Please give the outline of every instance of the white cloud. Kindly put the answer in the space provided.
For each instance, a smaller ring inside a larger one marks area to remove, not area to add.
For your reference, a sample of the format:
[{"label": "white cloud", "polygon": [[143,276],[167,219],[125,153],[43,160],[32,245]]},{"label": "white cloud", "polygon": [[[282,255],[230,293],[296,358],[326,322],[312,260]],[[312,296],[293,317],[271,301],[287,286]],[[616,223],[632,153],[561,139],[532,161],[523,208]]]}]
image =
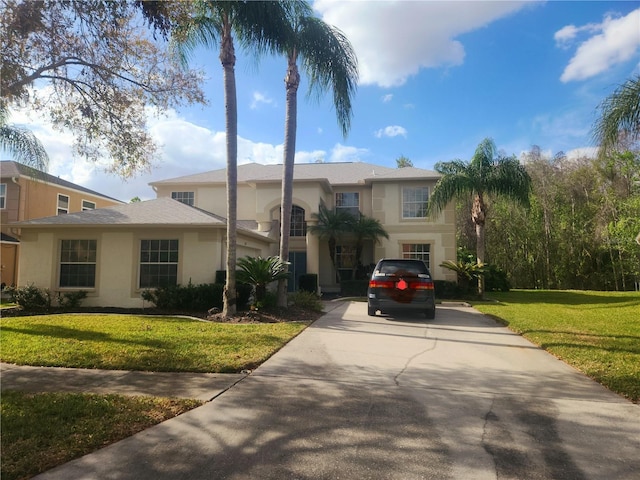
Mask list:
[{"label": "white cloud", "polygon": [[623,17],[615,18],[608,14],[600,25],[591,24],[581,27],[570,25],[564,27],[555,34],[556,41],[562,46],[577,39],[581,32],[596,33],[581,43],[560,78],[562,82],[587,79],[603,72],[615,65],[637,57],[640,46],[640,7]]},{"label": "white cloud", "polygon": [[382,129],[377,130],[374,134],[377,138],[402,136],[406,138],[407,136],[407,130],[403,127],[394,125],[392,126],[388,126]]},{"label": "white cloud", "polygon": [[393,94],[387,94],[382,97],[382,102],[385,103],[390,103],[393,98]]},{"label": "white cloud", "polygon": [[360,148],[348,146],[343,145],[338,143],[333,148],[330,154],[328,161],[331,162],[353,162],[362,161],[362,158],[369,155],[369,150],[365,148]]},{"label": "white cloud", "polygon": [[462,64],[465,54],[463,44],[455,39],[462,34],[476,30],[525,7],[528,2],[441,2],[423,1],[409,2],[405,1],[361,2],[338,0],[316,0],[313,5],[326,22],[341,29],[351,41],[358,58],[360,73],[360,82],[365,85],[374,84],[384,87],[398,86],[404,84],[408,78],[423,68],[455,66]]},{"label": "white cloud", "polygon": [[270,105],[274,104],[274,100],[265,94],[257,91],[253,93],[253,100],[250,106],[251,109],[255,109],[259,108],[259,106],[263,104]]}]

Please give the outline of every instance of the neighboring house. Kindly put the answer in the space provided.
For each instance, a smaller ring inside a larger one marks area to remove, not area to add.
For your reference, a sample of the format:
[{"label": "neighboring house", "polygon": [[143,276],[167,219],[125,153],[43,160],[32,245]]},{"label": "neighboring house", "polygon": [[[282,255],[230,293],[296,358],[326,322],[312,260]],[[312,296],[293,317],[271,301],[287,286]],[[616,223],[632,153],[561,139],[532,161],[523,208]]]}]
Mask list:
[{"label": "neighboring house", "polygon": [[20,243],[20,228],[9,223],[56,215],[60,215],[103,207],[123,203],[115,199],[13,161],[0,161],[0,222],[2,235],[0,256],[1,272],[1,281],[3,285],[15,285],[18,268]]},{"label": "neighboring house", "polygon": [[[90,293],[84,305],[142,307],[141,291],[164,283],[193,284],[214,282],[216,270],[224,270],[226,255],[226,171],[222,169],[209,172],[150,183],[159,198],[154,200],[93,211],[21,222],[23,258],[20,269],[19,284],[31,283],[54,290],[83,289]],[[292,222],[290,233],[290,255],[291,269],[297,278],[304,273],[317,273],[321,290],[327,292],[339,290],[329,253],[328,243],[307,232],[321,204],[331,209],[342,209],[379,219],[390,237],[364,246],[363,263],[369,266],[382,257],[411,257],[425,259],[436,279],[455,281],[455,273],[439,266],[445,260],[456,260],[454,208],[452,204],[435,220],[425,218],[425,209],[430,193],[439,177],[436,172],[410,167],[398,169],[357,162],[296,164],[294,174]],[[238,228],[237,257],[278,255],[282,165],[265,165],[253,163],[238,166]],[[348,238],[339,239],[335,252],[338,269],[345,275],[352,271],[355,254],[354,241]]]}]

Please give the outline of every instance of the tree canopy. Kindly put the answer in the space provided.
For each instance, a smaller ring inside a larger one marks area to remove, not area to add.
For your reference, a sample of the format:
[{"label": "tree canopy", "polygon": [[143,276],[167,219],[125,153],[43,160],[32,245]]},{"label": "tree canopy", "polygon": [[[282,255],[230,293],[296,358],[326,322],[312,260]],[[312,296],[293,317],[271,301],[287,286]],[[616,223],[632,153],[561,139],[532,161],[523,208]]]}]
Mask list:
[{"label": "tree canopy", "polygon": [[[75,153],[90,160],[109,159],[109,170],[126,177],[148,168],[157,154],[156,147],[146,128],[147,117],[153,108],[158,112],[184,103],[205,102],[200,86],[202,78],[199,73],[182,69],[170,56],[163,39],[154,39],[144,25],[146,10],[140,8],[141,4],[122,0],[93,0],[64,2],[57,0],[1,0],[2,7],[0,45],[1,61],[0,90],[3,102],[8,108],[28,106],[32,111],[44,113],[55,128],[73,133]],[[165,34],[172,20],[189,8],[189,3],[175,1],[153,11],[156,20],[148,19],[152,25],[159,27],[158,20],[164,18]]]}]

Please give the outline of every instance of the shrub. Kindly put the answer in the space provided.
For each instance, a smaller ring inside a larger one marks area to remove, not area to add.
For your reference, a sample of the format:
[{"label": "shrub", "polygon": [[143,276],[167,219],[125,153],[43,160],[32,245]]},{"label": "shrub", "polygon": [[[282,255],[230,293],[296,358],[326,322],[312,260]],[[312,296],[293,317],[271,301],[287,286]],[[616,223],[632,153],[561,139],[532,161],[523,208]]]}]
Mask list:
[{"label": "shrub", "polygon": [[362,297],[366,297],[369,281],[367,280],[342,280],[340,284],[341,292],[341,296],[351,297],[352,296]]},{"label": "shrub", "polygon": [[458,298],[462,296],[466,293],[460,288],[456,282],[440,280],[434,280],[435,294],[436,298],[441,299],[451,299]]},{"label": "shrub", "polygon": [[315,292],[300,290],[300,291],[289,294],[289,304],[306,310],[310,310],[318,312],[323,312],[323,307],[319,297]]},{"label": "shrub", "polygon": [[27,312],[48,312],[52,310],[52,297],[51,292],[47,289],[41,289],[32,284],[22,287],[7,287],[5,290],[10,296],[11,301],[15,303]]},{"label": "shrub", "polygon": [[510,290],[511,286],[508,280],[506,272],[503,271],[494,265],[487,265],[484,272],[485,282],[485,291],[496,291],[507,292]]},{"label": "shrub", "polygon": [[[214,307],[219,309],[223,309],[223,291],[224,285],[216,283],[210,284],[203,284],[195,285],[190,283],[185,286],[177,285],[159,287],[155,289],[142,291],[141,296],[144,300],[154,304],[159,309],[191,311],[206,311]],[[245,284],[237,284],[236,288],[237,296],[237,306],[239,309],[246,308],[251,294],[252,286]]]},{"label": "shrub", "polygon": [[300,291],[310,292],[316,294],[318,290],[318,274],[304,274],[300,275],[298,285]]},{"label": "shrub", "polygon": [[80,307],[82,302],[87,296],[87,291],[81,290],[76,291],[66,292],[64,293],[58,292],[57,297],[57,303],[61,310],[66,311],[72,310]]}]

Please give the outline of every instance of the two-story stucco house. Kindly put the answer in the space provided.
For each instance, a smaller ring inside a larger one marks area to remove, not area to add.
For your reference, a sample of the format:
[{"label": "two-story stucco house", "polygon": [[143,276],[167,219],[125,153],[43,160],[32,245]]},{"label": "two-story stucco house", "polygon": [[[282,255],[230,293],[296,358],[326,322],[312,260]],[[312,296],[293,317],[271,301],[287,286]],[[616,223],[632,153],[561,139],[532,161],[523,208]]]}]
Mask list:
[{"label": "two-story stucco house", "polygon": [[[150,183],[158,196],[155,200],[36,220],[21,222],[23,258],[20,265],[19,285],[31,283],[54,290],[81,289],[90,291],[84,305],[142,307],[141,292],[162,283],[193,284],[214,282],[216,270],[224,270],[226,254],[226,172],[221,169],[208,172]],[[364,246],[363,264],[375,263],[380,257],[418,257],[428,262],[435,279],[455,280],[455,273],[440,267],[441,262],[456,257],[454,208],[452,204],[436,219],[425,218],[425,208],[431,191],[439,177],[436,172],[412,167],[397,169],[357,162],[296,164],[294,174],[292,222],[290,233],[290,255],[291,269],[296,277],[303,273],[316,273],[323,292],[339,290],[327,243],[308,231],[321,204],[330,209],[343,209],[378,219],[390,237]],[[238,224],[237,255],[265,256],[276,255],[278,251],[282,166],[251,163],[238,167]],[[346,237],[337,241],[335,256],[338,269],[351,270],[355,253],[353,240]]]},{"label": "two-story stucco house", "polygon": [[38,218],[96,209],[123,203],[118,200],[46,173],[13,161],[0,161],[0,212],[1,240],[0,261],[1,281],[4,286],[16,284],[18,268],[20,241],[20,229],[10,223]]}]

